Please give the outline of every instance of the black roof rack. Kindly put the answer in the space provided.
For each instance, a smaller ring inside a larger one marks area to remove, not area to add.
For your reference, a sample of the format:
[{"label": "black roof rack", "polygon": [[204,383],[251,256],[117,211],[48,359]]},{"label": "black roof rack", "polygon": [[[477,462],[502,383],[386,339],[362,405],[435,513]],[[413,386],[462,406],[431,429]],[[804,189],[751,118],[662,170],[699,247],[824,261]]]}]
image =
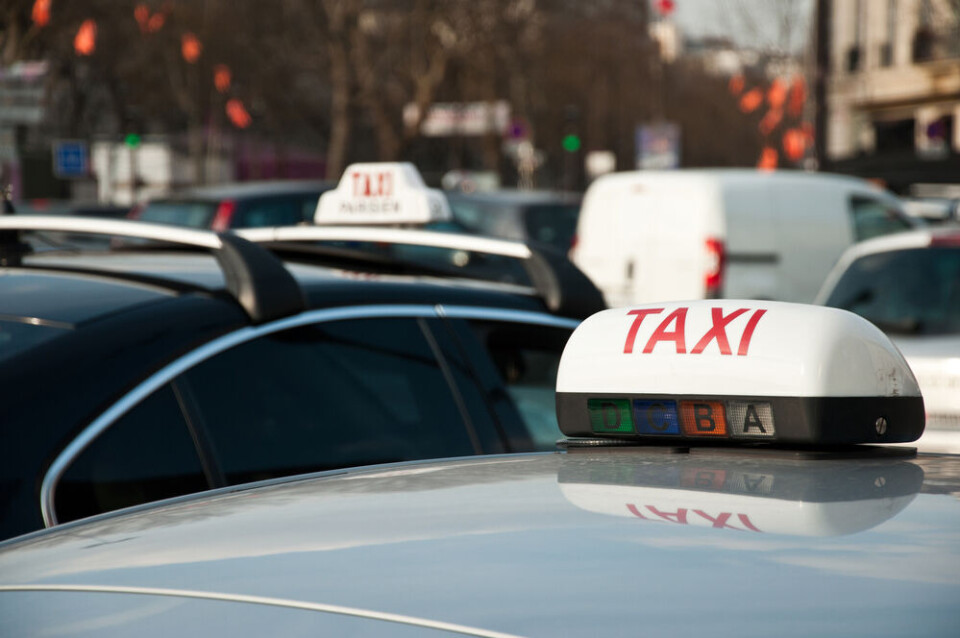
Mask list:
[{"label": "black roof rack", "polygon": [[295,314],[305,309],[304,296],[296,280],[279,259],[268,250],[231,233],[218,233],[126,220],[112,220],[54,216],[18,216],[7,214],[0,217],[0,266],[18,266],[22,264],[22,257],[29,252],[29,246],[22,241],[21,233],[25,231],[49,231],[137,238],[208,249],[214,255],[224,275],[226,289],[239,303],[254,324],[258,324]]},{"label": "black roof rack", "polygon": [[[568,260],[566,255],[552,246],[531,242],[526,243],[444,232],[377,227],[318,226],[283,227],[247,229],[238,231],[239,235],[254,242],[268,245],[273,249],[288,252],[298,243],[307,248],[300,256],[309,258],[312,253],[320,261],[329,256],[308,247],[317,242],[370,242],[378,244],[426,246],[501,256],[519,260],[535,291],[550,311],[560,315],[576,318],[585,318],[606,308],[602,294],[589,278]],[[435,269],[419,266],[419,272],[438,274]],[[407,273],[418,268],[415,264],[404,264]],[[463,273],[443,272],[439,274],[464,276]],[[355,256],[360,252],[352,251]]]}]

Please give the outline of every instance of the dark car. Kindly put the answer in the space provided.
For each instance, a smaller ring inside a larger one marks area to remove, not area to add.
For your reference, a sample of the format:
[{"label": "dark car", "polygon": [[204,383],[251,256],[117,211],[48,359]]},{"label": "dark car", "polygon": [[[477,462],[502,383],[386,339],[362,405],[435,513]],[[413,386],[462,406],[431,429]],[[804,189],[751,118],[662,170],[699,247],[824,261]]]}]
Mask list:
[{"label": "dark car", "polygon": [[175,196],[153,199],[131,212],[130,218],[153,223],[169,224],[218,231],[240,228],[292,225],[312,221],[320,195],[334,187],[335,183],[324,181],[269,181],[228,184],[193,189]]},{"label": "dark car", "polygon": [[[532,285],[510,285],[453,279],[429,267],[355,249],[289,242],[264,247],[236,236],[134,222],[32,217],[0,217],[0,313],[0,428],[4,444],[0,453],[0,538],[109,510],[196,491],[303,472],[394,461],[551,448],[559,435],[553,413],[553,387],[560,353],[573,326],[603,303],[598,291],[561,256],[530,250],[524,262]],[[172,242],[89,254],[49,250],[25,255],[27,229],[107,234]],[[434,246],[470,254],[490,240],[435,232]],[[564,280],[573,281],[574,298],[565,291]]]},{"label": "dark car", "polygon": [[447,193],[454,221],[467,230],[482,235],[520,241],[534,241],[550,245],[564,252],[569,250],[575,234],[580,210],[581,199],[580,195],[543,191],[497,191],[477,193]]}]

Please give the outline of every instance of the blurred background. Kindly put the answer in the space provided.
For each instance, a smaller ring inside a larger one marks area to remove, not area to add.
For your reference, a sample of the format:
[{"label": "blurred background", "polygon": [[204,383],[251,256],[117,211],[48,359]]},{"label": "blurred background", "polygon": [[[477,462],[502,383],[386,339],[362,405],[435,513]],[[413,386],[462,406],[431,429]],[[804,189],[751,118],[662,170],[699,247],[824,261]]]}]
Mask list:
[{"label": "blurred background", "polygon": [[601,173],[640,168],[740,167],[824,170],[866,177],[902,195],[960,197],[960,0],[354,0],[0,0],[0,182],[12,184],[15,198],[41,208],[62,202],[124,207],[193,186],[249,180],[311,178],[336,180],[350,162],[401,160],[415,162],[429,184],[474,189],[509,187],[579,191]]}]

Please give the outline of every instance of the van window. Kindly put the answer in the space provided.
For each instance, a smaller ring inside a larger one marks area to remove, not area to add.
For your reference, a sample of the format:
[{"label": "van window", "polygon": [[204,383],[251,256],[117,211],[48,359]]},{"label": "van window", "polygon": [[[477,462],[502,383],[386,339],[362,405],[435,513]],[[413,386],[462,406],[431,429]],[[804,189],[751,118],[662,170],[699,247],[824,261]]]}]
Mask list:
[{"label": "van window", "polygon": [[77,458],[64,473],[56,490],[55,507],[59,521],[64,522],[120,508],[204,490],[210,487],[203,471],[199,454],[176,397],[170,386],[164,386],[129,412],[98,437]]},{"label": "van window", "polygon": [[850,208],[853,219],[856,240],[861,241],[883,235],[909,230],[911,225],[898,210],[889,204],[873,198],[857,195],[850,198]]}]

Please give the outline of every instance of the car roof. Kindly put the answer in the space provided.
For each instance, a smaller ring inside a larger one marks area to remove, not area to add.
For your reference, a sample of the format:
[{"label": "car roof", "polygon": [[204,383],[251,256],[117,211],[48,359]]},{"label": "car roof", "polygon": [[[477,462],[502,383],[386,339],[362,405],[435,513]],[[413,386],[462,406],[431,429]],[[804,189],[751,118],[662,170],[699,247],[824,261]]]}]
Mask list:
[{"label": "car roof", "polygon": [[960,622],[960,541],[960,457],[924,455],[915,459],[802,461],[793,456],[681,454],[623,449],[420,462],[341,471],[195,495],[72,523],[0,544],[0,588],[76,586],[119,592],[134,586],[169,592],[195,591],[364,609],[520,635],[635,635],[638,630],[657,635],[814,635],[843,629],[864,635],[945,635]]},{"label": "car roof", "polygon": [[269,180],[221,184],[188,189],[168,196],[155,198],[150,201],[175,201],[189,199],[199,199],[212,200],[249,198],[290,194],[309,193],[320,194],[335,187],[337,183],[324,180]]},{"label": "car roof", "polygon": [[950,240],[960,244],[960,227],[933,227],[885,235],[860,242],[847,249],[851,256],[858,257],[869,254],[906,249],[927,247],[938,241]]}]

